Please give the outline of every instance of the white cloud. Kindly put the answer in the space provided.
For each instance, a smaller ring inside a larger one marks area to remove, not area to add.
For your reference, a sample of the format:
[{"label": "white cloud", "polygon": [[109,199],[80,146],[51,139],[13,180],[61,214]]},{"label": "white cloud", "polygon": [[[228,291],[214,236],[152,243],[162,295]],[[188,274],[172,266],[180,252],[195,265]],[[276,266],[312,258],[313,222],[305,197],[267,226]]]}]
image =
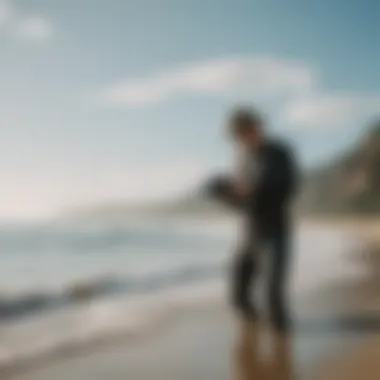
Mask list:
[{"label": "white cloud", "polygon": [[103,90],[97,99],[102,105],[106,105],[130,107],[145,106],[164,101],[185,94],[204,94],[222,96],[230,96],[255,100],[259,99],[280,100],[279,105],[283,104],[284,108],[281,114],[281,121],[295,127],[323,129],[335,128],[353,123],[363,122],[380,111],[380,96],[338,93],[330,93],[323,89],[322,81],[313,68],[299,61],[276,58],[253,57],[249,58],[236,58],[213,60],[198,63],[171,70],[161,72],[147,78],[124,80],[113,84]]},{"label": "white cloud", "polygon": [[286,107],[282,118],[288,123],[294,126],[319,129],[327,129],[345,126],[353,122],[360,122],[372,117],[375,113],[380,113],[380,96],[376,96],[344,94],[335,95],[327,94],[321,94],[294,100]]},{"label": "white cloud", "polygon": [[4,26],[9,20],[11,16],[11,10],[8,4],[3,2],[1,3],[0,4],[0,28]]},{"label": "white cloud", "polygon": [[202,62],[173,70],[159,73],[146,79],[134,79],[121,81],[110,86],[103,91],[100,96],[100,102],[103,104],[123,106],[142,106],[166,100],[177,95],[195,93],[200,94],[237,95],[246,94],[264,97],[275,97],[283,95],[308,92],[315,86],[315,74],[311,68],[299,62],[281,59],[263,58],[235,58]]},{"label": "white cloud", "polygon": [[50,20],[42,16],[36,15],[25,14],[15,9],[12,3],[6,2],[0,2],[0,30],[2,29],[6,31],[8,36],[15,37],[31,42],[38,43],[44,43],[50,41],[53,35],[53,26]]},{"label": "white cloud", "polygon": [[15,23],[14,28],[15,33],[20,37],[26,40],[42,43],[47,42],[52,38],[52,34],[53,30],[51,22],[45,18],[38,16],[29,16],[19,20],[19,21]]}]

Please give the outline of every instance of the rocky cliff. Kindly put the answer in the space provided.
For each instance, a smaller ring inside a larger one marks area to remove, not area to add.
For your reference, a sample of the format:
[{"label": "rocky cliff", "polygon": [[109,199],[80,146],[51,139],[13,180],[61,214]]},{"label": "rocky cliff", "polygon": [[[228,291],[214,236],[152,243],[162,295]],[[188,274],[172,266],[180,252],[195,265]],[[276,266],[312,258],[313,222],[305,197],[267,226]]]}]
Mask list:
[{"label": "rocky cliff", "polygon": [[359,143],[331,164],[329,166],[318,169],[306,176],[304,190],[300,202],[300,207],[303,212],[317,212],[324,213],[328,212],[341,213],[358,213],[367,214],[380,213],[380,121],[372,126]]}]

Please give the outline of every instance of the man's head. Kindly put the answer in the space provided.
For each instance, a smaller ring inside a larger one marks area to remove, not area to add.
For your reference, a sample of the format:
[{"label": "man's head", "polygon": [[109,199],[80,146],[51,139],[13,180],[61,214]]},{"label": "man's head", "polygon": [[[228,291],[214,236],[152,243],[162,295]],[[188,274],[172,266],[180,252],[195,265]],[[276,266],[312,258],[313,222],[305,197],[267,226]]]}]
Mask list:
[{"label": "man's head", "polygon": [[229,119],[229,130],[232,137],[242,148],[247,149],[257,149],[261,144],[263,140],[263,122],[262,118],[255,110],[245,109],[241,108],[234,111],[231,115]]}]

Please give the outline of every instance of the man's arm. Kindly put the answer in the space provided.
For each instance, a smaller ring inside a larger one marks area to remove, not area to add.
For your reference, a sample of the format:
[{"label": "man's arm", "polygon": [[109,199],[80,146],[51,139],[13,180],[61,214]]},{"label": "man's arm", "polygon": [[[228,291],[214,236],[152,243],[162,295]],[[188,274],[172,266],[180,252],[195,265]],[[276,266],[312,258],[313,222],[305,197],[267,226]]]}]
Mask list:
[{"label": "man's arm", "polygon": [[230,178],[224,177],[218,177],[211,180],[206,186],[206,194],[226,205],[232,207],[236,209],[241,209],[243,206],[243,200],[236,191],[233,183]]}]

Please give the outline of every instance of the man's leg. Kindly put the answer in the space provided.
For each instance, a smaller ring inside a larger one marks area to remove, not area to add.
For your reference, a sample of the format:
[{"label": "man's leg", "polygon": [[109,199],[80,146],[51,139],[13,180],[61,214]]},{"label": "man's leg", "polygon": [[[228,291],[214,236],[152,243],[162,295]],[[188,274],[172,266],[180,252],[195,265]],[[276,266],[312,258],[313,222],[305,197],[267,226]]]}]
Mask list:
[{"label": "man's leg", "polygon": [[259,245],[262,239],[258,232],[253,220],[248,220],[245,226],[245,235],[243,248],[239,251],[234,260],[232,270],[232,276],[231,293],[233,306],[246,317],[253,318],[256,316],[256,309],[253,301],[252,300],[251,289],[256,278],[259,249]]},{"label": "man's leg", "polygon": [[290,226],[288,221],[285,219],[281,220],[274,224],[271,236],[272,259],[269,283],[269,304],[271,321],[273,325],[277,330],[285,332],[289,327],[290,318],[289,320],[287,294],[287,281],[290,257],[290,249],[289,242],[290,238],[289,233]]},{"label": "man's leg", "polygon": [[253,281],[256,274],[256,263],[252,254],[251,247],[247,246],[238,253],[234,261],[232,269],[232,301],[233,305],[237,311],[242,313],[244,317],[255,317],[256,313],[255,307],[251,299],[251,292],[250,292]]}]

